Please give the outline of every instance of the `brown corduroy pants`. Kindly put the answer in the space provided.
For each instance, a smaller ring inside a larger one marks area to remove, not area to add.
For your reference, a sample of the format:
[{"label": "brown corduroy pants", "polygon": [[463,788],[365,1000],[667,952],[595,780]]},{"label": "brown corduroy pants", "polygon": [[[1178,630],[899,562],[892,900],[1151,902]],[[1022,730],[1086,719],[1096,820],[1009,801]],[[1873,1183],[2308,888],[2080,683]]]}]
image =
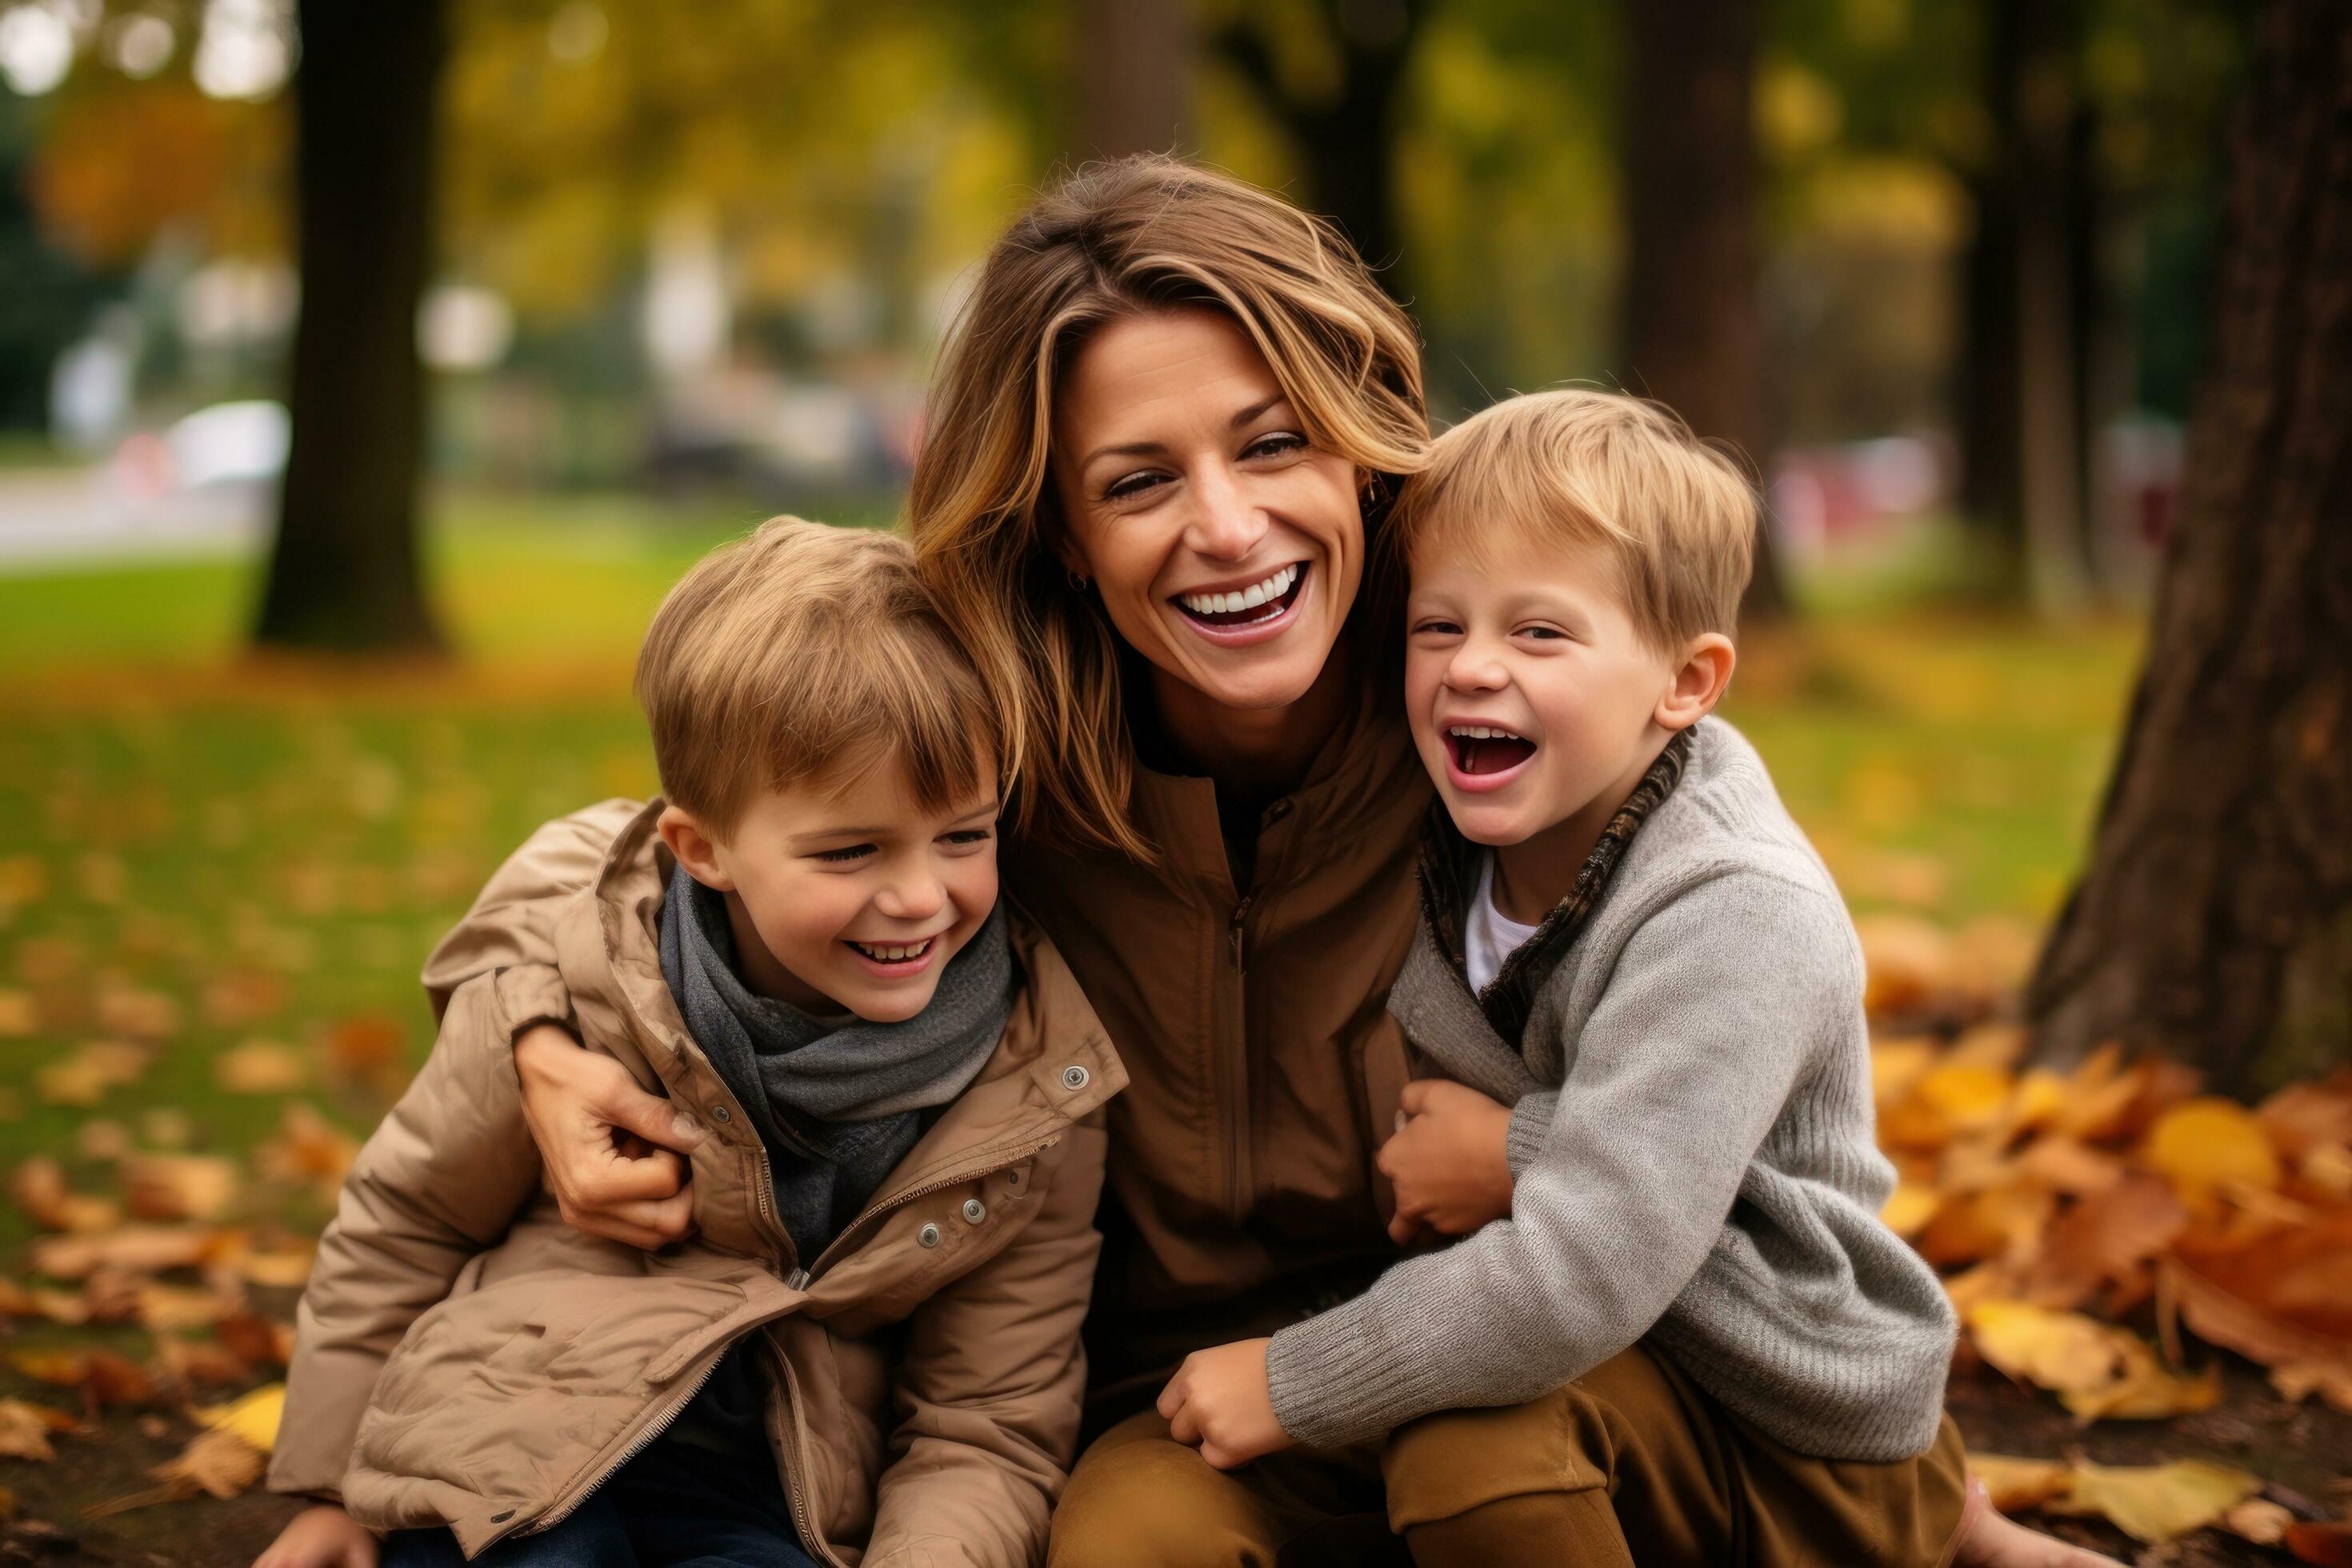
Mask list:
[{"label": "brown corduroy pants", "polygon": [[1054,1518],[1051,1568],[1281,1568],[1391,1563],[1433,1568],[1716,1568],[1748,1563],[1760,1568],[1937,1568],[1948,1562],[1965,1497],[1961,1441],[1948,1417],[1930,1452],[1913,1460],[1876,1465],[1806,1458],[1778,1444],[1707,1398],[1669,1362],[1637,1345],[1549,1395],[1518,1406],[1439,1413],[1403,1426],[1381,1443],[1336,1450],[1293,1449],[1225,1474],[1212,1468],[1147,1411],[1111,1428],[1084,1453]]}]

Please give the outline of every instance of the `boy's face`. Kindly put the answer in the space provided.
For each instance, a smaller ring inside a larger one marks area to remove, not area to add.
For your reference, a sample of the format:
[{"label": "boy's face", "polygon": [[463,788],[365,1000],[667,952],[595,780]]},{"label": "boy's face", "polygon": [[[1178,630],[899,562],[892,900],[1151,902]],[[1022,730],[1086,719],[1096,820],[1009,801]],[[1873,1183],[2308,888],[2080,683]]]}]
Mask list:
[{"label": "boy's face", "polygon": [[1465,560],[1465,552],[1435,550],[1412,562],[1406,667],[1408,716],[1419,752],[1457,828],[1471,841],[1495,847],[1519,844],[1601,802],[1612,812],[1652,761],[1665,734],[1656,724],[1675,689],[1679,661],[1638,637],[1604,554],[1589,547],[1498,542],[1484,561]]},{"label": "boy's face", "polygon": [[696,879],[727,895],[742,978],[752,990],[819,1012],[846,1010],[869,1022],[902,1022],[927,1006],[949,962],[985,922],[998,896],[995,824],[999,806],[992,784],[941,810],[920,805],[897,765],[886,763],[844,788],[841,780],[814,780],[758,795],[723,843],[704,835],[690,815],[673,805],[663,816],[662,835]]}]

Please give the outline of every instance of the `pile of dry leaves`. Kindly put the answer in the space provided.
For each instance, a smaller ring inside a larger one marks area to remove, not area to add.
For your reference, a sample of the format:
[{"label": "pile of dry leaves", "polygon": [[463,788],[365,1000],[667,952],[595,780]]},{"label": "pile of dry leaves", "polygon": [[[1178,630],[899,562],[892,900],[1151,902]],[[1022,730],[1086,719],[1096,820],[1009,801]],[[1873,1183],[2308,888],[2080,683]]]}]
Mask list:
[{"label": "pile of dry leaves", "polygon": [[[2352,1413],[2352,1069],[2284,1089],[2255,1108],[2204,1094],[2189,1068],[2105,1047],[2065,1071],[2022,1064],[2028,1041],[2018,1026],[1987,1018],[1941,944],[1909,929],[1865,924],[1878,1038],[1873,1062],[1881,1142],[1902,1178],[1884,1217],[1941,1271],[1966,1328],[1955,1376],[1998,1373],[2052,1394],[2078,1422],[2160,1420],[2210,1409],[2222,1399],[2221,1351],[2259,1364],[2284,1400],[2318,1399]],[[2352,1524],[2304,1500],[2265,1496],[2266,1478],[2199,1458],[2131,1468],[1978,1455],[1971,1461],[2004,1509],[2100,1514],[2140,1542],[2164,1542],[2210,1524],[2316,1563],[2352,1563]],[[1943,1026],[1930,1034],[1890,1030],[1905,1020]]]}]

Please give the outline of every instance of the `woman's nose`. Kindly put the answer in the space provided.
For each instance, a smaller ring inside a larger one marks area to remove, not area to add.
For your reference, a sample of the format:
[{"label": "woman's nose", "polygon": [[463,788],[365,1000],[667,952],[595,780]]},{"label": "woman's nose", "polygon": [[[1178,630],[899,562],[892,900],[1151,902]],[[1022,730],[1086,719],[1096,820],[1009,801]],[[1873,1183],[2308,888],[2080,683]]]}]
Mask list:
[{"label": "woman's nose", "polygon": [[1194,510],[1188,531],[1188,543],[1199,553],[1214,558],[1238,560],[1247,556],[1268,530],[1263,510],[1250,502],[1233,473],[1215,468],[1197,479],[1193,487]]}]

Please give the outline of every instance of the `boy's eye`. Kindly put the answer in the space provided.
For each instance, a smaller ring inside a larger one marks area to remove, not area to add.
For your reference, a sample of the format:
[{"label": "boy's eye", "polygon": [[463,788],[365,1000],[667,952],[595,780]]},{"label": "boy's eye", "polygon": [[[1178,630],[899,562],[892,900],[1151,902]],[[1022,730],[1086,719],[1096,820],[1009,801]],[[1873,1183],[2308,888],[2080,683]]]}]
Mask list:
[{"label": "boy's eye", "polygon": [[1415,624],[1411,630],[1415,635],[1458,635],[1461,628],[1454,623],[1439,619],[1427,619]]},{"label": "boy's eye", "polygon": [[827,862],[849,862],[867,857],[877,853],[877,846],[867,843],[839,847],[817,852],[814,858]]},{"label": "boy's eye", "polygon": [[1557,627],[1546,626],[1528,626],[1520,628],[1520,635],[1541,639],[1561,639],[1567,635]]},{"label": "boy's eye", "polygon": [[991,829],[976,828],[953,831],[945,836],[948,842],[960,847],[974,845],[988,841],[992,836]]}]

